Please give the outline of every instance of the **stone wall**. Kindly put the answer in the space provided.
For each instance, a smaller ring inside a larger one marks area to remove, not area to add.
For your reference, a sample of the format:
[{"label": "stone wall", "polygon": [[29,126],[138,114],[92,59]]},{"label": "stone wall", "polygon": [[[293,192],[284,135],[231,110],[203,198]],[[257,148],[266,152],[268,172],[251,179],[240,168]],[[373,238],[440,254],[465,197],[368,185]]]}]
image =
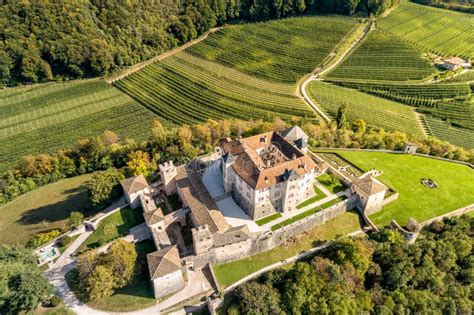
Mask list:
[{"label": "stone wall", "polygon": [[[342,214],[348,210],[353,209],[355,205],[355,199],[351,198],[343,201],[324,210],[272,232],[268,232],[255,236],[243,246],[238,243],[225,246],[218,248],[219,254],[216,253],[216,248],[204,253],[196,256],[192,256],[193,264],[193,269],[199,269],[210,263],[214,264],[219,263],[224,263],[237,260],[264,252],[282,244],[287,240],[291,238],[309,231],[314,228]],[[224,255],[222,253],[229,253]]]},{"label": "stone wall", "polygon": [[456,210],[439,216],[422,222],[422,223],[419,224],[422,226],[426,226],[432,223],[432,222],[441,220],[445,218],[460,216],[469,212],[474,211],[474,204],[472,204]]}]

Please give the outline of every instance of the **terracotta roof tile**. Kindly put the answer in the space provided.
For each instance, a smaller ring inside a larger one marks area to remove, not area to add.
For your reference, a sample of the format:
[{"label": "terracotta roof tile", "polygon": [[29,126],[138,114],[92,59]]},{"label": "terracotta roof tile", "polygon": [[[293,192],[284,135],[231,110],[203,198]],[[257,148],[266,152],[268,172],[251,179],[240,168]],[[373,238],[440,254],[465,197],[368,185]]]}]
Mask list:
[{"label": "terracotta roof tile", "polygon": [[152,280],[166,275],[176,271],[181,270],[181,263],[178,250],[176,246],[170,246],[168,247],[154,252],[147,255],[147,259],[149,268],[150,277]]},{"label": "terracotta roof tile", "polygon": [[358,187],[364,192],[368,195],[371,195],[388,189],[385,185],[369,174],[353,180],[352,184]]},{"label": "terracotta roof tile", "polygon": [[120,183],[125,191],[129,194],[137,192],[149,187],[148,183],[143,175],[139,175],[137,176],[128,178],[120,182]]}]

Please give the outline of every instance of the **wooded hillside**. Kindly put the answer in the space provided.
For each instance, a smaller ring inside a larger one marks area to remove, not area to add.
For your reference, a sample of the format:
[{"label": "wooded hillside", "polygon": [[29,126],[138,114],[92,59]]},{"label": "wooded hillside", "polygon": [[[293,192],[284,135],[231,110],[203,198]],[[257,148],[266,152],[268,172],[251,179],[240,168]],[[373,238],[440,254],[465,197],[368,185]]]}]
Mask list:
[{"label": "wooded hillside", "polygon": [[85,0],[69,2],[56,0],[30,1],[2,0],[2,10],[0,10],[0,85],[14,85],[22,83],[33,83],[66,78],[71,79],[105,75],[116,70],[139,62],[197,37],[213,27],[234,19],[264,20],[306,13],[334,13],[350,15],[359,12],[368,12],[378,14],[400,0],[185,0],[181,1],[167,0]]}]

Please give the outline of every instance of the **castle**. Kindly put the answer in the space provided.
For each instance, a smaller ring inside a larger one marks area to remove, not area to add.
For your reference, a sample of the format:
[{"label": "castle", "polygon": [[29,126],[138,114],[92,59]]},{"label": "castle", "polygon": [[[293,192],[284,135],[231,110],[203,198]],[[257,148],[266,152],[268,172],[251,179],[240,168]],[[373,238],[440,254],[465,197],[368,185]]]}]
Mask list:
[{"label": "castle", "polygon": [[[299,127],[292,127],[282,132],[268,132],[245,138],[220,140],[213,153],[182,165],[176,165],[171,161],[159,165],[161,179],[157,186],[150,187],[143,176],[132,177],[121,182],[126,199],[133,208],[141,206],[145,220],[157,250],[147,256],[150,275],[155,291],[155,298],[161,298],[186,286],[183,275],[188,268],[199,269],[209,264],[235,260],[268,250],[281,244],[284,240],[302,233],[355,207],[372,214],[382,207],[387,187],[368,174],[352,181],[351,189],[343,193],[348,195],[335,205],[273,232],[268,226],[265,230],[260,229],[254,221],[278,213],[285,217],[291,217],[301,212],[297,206],[314,195],[315,177],[332,168],[329,164],[315,156],[310,157],[307,153],[308,137]],[[168,235],[171,224],[189,227],[192,237],[192,251],[184,251],[171,240]],[[182,209],[164,215],[153,198],[160,194],[168,196],[178,196],[182,204]]]}]

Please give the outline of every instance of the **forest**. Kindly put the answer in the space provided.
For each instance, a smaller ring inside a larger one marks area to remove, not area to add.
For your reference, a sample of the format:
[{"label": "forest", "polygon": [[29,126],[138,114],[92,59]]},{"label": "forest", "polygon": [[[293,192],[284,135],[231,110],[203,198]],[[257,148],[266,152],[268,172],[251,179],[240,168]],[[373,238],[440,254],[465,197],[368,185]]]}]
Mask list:
[{"label": "forest", "polygon": [[199,36],[211,28],[228,22],[245,20],[260,21],[304,14],[334,14],[354,15],[379,14],[400,0],[185,0],[181,1],[167,0],[94,0],[69,2],[56,0],[30,1],[2,0],[0,14],[0,86],[10,86],[41,82],[102,76],[150,58]]},{"label": "forest", "polygon": [[233,301],[226,314],[398,314],[470,314],[473,308],[472,293],[472,284],[474,272],[472,245],[474,219],[465,217],[436,221],[423,229],[415,244],[409,245],[397,231],[386,229],[372,234],[367,238],[343,238],[336,241],[321,254],[304,262],[298,262],[289,270],[279,269],[266,273],[255,281],[249,282],[238,287],[229,298]]}]

